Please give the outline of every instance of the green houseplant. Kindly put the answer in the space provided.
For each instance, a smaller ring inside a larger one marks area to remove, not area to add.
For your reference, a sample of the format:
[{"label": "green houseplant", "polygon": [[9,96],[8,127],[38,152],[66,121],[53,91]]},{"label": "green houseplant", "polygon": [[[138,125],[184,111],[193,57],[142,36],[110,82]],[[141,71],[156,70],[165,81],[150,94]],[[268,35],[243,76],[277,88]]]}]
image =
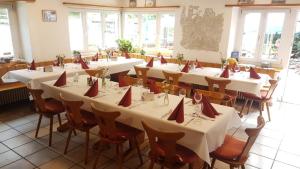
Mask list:
[{"label": "green houseplant", "polygon": [[117,42],[119,50],[123,53],[122,54],[128,53],[132,51],[133,47],[132,48],[132,43],[128,40],[122,39],[118,39]]}]

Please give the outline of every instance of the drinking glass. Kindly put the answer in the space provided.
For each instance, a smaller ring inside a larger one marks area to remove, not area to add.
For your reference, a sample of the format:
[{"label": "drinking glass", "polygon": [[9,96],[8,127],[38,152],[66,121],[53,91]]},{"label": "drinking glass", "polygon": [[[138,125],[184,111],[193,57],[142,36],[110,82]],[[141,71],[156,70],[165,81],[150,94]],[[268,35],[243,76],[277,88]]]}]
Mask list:
[{"label": "drinking glass", "polygon": [[202,98],[202,94],[196,93],[194,95],[194,99],[196,103],[194,115],[193,113],[193,116],[197,117],[198,116],[201,111],[202,113],[202,102],[201,104]]},{"label": "drinking glass", "polygon": [[245,66],[245,70],[247,73],[250,69],[250,66],[248,65]]}]

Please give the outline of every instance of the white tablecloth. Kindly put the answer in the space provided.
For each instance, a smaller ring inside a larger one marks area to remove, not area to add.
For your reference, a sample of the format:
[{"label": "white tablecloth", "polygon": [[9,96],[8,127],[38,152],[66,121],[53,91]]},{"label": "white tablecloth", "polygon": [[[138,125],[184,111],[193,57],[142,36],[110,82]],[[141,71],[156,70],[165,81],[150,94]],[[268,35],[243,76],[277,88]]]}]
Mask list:
[{"label": "white tablecloth", "polygon": [[73,83],[71,78],[66,87],[57,87],[53,86],[55,81],[51,81],[43,82],[41,86],[45,93],[55,98],[59,99],[59,93],[62,93],[67,99],[84,101],[83,109],[90,110],[90,103],[94,102],[97,105],[105,110],[121,111],[121,115],[117,120],[126,124],[137,128],[142,129],[141,121],[145,122],[151,126],[162,131],[167,131],[174,132],[181,131],[185,133],[184,138],[179,141],[179,143],[189,148],[199,155],[199,157],[210,164],[209,152],[213,151],[223,143],[226,132],[232,127],[236,127],[240,125],[240,119],[237,112],[234,108],[213,104],[217,111],[223,113],[213,121],[207,119],[199,118],[193,119],[192,113],[194,112],[195,108],[189,99],[185,97],[185,104],[184,108],[185,112],[185,121],[181,124],[179,124],[174,121],[167,121],[168,114],[172,108],[175,108],[181,98],[177,96],[169,95],[170,104],[163,104],[163,97],[158,97],[164,94],[159,94],[155,96],[155,101],[140,101],[141,90],[146,90],[136,87],[132,87],[133,97],[133,102],[131,106],[127,108],[117,105],[118,103],[125,93],[127,88],[119,88],[116,83],[110,82],[111,86],[106,88],[99,87],[99,95],[94,98],[90,98],[83,95],[89,88],[86,83],[86,76],[81,76],[79,82],[80,83]]},{"label": "white tablecloth", "polygon": [[[16,70],[8,72],[7,74],[2,77],[3,81],[9,81],[9,79],[15,79],[19,81],[27,84],[30,83],[31,87],[34,88],[40,88],[40,83],[46,81],[57,79],[65,70],[66,72],[68,77],[75,75],[77,73],[80,75],[85,74],[85,70],[81,69],[81,65],[80,64],[68,63],[69,64],[65,64],[65,68],[64,69],[59,67],[53,67],[53,72],[43,72],[43,68],[39,68],[38,67],[36,71],[31,71],[26,69]],[[143,63],[143,59],[136,59],[134,58],[130,59],[126,59],[123,57],[119,57],[118,60],[114,61],[108,61],[105,59],[100,59],[96,62],[91,61],[89,66],[91,69],[96,68],[102,68],[106,67],[109,68],[109,73],[113,74],[129,70],[135,65]]]},{"label": "white tablecloth", "polygon": [[[226,89],[235,90],[242,92],[246,92],[255,94],[256,95],[260,95],[260,91],[262,87],[266,84],[268,84],[269,76],[264,74],[259,75],[263,78],[259,79],[251,79],[249,76],[249,72],[238,72],[236,73],[231,73],[229,78],[227,79],[231,80],[231,82],[226,88]],[[223,71],[219,68],[206,67],[202,68],[199,68],[192,70],[189,71],[189,73],[182,73],[183,75],[180,79],[181,82],[189,83],[194,84],[206,86],[208,85],[205,79],[205,75],[211,78],[220,79],[225,79],[219,77],[222,72]],[[183,65],[179,68],[178,64],[170,63],[164,64],[160,64],[160,61],[155,61],[153,67],[149,69],[148,76],[151,77],[159,78],[163,79],[165,78],[162,72],[164,69],[164,71],[173,72],[180,72],[184,65]],[[146,67],[146,63],[142,64],[136,66],[142,67]],[[135,74],[135,72],[133,68],[129,73],[130,74]]]}]

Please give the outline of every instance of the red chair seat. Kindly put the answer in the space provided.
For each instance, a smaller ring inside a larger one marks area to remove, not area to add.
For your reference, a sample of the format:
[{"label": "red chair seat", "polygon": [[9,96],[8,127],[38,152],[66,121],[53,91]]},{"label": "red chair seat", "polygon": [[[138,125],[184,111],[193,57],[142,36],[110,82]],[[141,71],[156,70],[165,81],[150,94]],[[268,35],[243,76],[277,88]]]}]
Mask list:
[{"label": "red chair seat", "polygon": [[45,102],[45,108],[47,112],[46,113],[50,115],[57,114],[61,113],[65,111],[65,109],[63,105],[60,101],[53,99],[46,99]]},{"label": "red chair seat", "polygon": [[217,157],[218,158],[226,159],[228,160],[232,160],[238,157],[242,152],[244,147],[245,147],[246,143],[246,142],[239,140],[231,136],[227,135],[226,136],[223,145],[213,152],[210,154]]},{"label": "red chair seat", "polygon": [[137,136],[144,133],[144,131],[140,130],[135,128],[122,123],[116,122],[116,126],[118,131],[117,134],[118,136],[123,138],[125,139],[129,139]]},{"label": "red chair seat", "polygon": [[268,92],[266,91],[260,91],[260,96],[255,95],[255,94],[249,93],[245,93],[241,94],[243,95],[243,97],[254,100],[265,100]]},{"label": "red chair seat", "polygon": [[82,121],[85,123],[83,124],[88,126],[86,127],[90,126],[92,127],[97,125],[97,123],[94,115],[92,115],[94,114],[90,112],[85,110],[81,110],[80,112],[82,117]]}]

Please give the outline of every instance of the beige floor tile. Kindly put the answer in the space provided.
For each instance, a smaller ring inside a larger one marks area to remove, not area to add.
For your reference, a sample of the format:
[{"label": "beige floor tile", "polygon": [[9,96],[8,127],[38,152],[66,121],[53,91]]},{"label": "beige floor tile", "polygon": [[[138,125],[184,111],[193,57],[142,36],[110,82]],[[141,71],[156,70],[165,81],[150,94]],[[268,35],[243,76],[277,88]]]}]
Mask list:
[{"label": "beige floor tile", "polygon": [[281,162],[275,161],[272,167],[272,169],[299,169],[299,168],[292,166],[286,164]]},{"label": "beige floor tile", "polygon": [[270,159],[262,156],[256,155],[251,153],[246,163],[247,164],[252,166],[255,167],[262,169],[271,169],[273,161],[273,160]]},{"label": "beige floor tile", "polygon": [[280,144],[280,140],[272,139],[272,138],[260,135],[257,137],[256,143],[257,143],[267,146],[277,149],[278,148]]},{"label": "beige floor tile", "polygon": [[38,167],[41,169],[67,169],[74,165],[74,163],[67,159],[62,156],[61,156],[57,158],[44,164]]},{"label": "beige floor tile", "polygon": [[295,166],[300,168],[300,156],[297,156],[297,155],[286,152],[279,150],[277,155],[276,157],[276,161],[279,161],[290,165]]},{"label": "beige floor tile", "polygon": [[[55,144],[65,139],[66,138],[54,132],[52,134],[52,144]],[[45,136],[40,137],[35,141],[37,141],[42,144],[47,145],[49,144],[49,135],[45,135]]]},{"label": "beige floor tile", "polygon": [[21,159],[15,162],[5,166],[0,169],[33,169],[37,167],[31,164],[31,163],[24,159]]},{"label": "beige floor tile", "polygon": [[10,129],[11,127],[3,123],[0,123],[0,132]]},{"label": "beige floor tile", "polygon": [[[49,134],[49,129],[45,128],[41,128],[39,129],[38,138],[45,136]],[[37,139],[35,137],[36,130],[35,130],[25,133],[25,135],[33,139]]]},{"label": "beige floor tile", "polygon": [[26,157],[26,159],[37,166],[39,166],[48,162],[58,157],[60,155],[56,153],[55,152],[50,150],[46,148],[47,149],[44,149],[33,154]]},{"label": "beige floor tile", "polygon": [[22,157],[12,151],[7,151],[7,152],[0,154],[0,167],[2,167],[3,166],[11,163],[18,160],[18,159],[22,159],[20,158]]},{"label": "beige floor tile", "polygon": [[249,151],[258,155],[259,155],[272,159],[274,159],[276,155],[277,151],[278,150],[270,147],[255,143],[252,147],[253,148]]},{"label": "beige floor tile", "polygon": [[33,141],[32,139],[24,135],[20,135],[18,136],[17,136],[3,142],[3,144],[4,144],[10,148],[12,149],[19,146],[23,145],[32,141]]},{"label": "beige floor tile", "polygon": [[[129,168],[137,168],[142,166],[140,163],[140,162],[139,158],[137,154],[134,155],[134,156],[124,162],[124,165]],[[143,160],[143,162],[146,162],[148,159],[148,157],[144,156],[142,156]]]},{"label": "beige floor tile", "polygon": [[34,123],[30,123],[32,122],[29,123],[15,127],[16,130],[20,132],[25,133],[36,130],[37,125]]},{"label": "beige floor tile", "polygon": [[6,124],[12,127],[16,127],[30,122],[28,119],[24,118],[20,118],[7,122],[6,123]]},{"label": "beige floor tile", "polygon": [[17,136],[21,134],[21,133],[13,129],[9,129],[9,130],[4,131],[0,133],[0,141],[2,142],[9,139]]},{"label": "beige floor tile", "polygon": [[68,159],[76,163],[79,163],[84,160],[84,146],[81,146],[79,147],[67,152],[68,153],[64,156]]},{"label": "beige floor tile", "polygon": [[45,148],[45,146],[37,142],[33,141],[29,143],[28,143],[14,149],[14,151],[18,153],[19,154],[24,157],[34,153],[44,148]]},{"label": "beige floor tile", "polygon": [[[52,145],[50,148],[51,149],[54,151],[61,153],[64,153],[64,151],[67,139],[65,139]],[[71,151],[76,148],[80,146],[81,145],[72,141],[71,140],[68,147],[68,151]]]},{"label": "beige floor tile", "polygon": [[0,154],[10,150],[9,148],[1,143],[0,144]]}]

